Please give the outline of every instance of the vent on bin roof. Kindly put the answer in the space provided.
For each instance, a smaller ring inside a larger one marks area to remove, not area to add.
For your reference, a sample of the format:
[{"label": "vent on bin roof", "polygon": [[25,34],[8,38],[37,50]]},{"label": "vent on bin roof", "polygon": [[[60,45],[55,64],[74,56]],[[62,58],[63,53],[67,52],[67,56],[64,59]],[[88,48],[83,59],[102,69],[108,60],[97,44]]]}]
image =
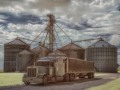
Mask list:
[{"label": "vent on bin roof", "polygon": [[19,53],[21,55],[22,54],[26,54],[24,55],[29,54],[33,54],[27,50],[24,50]]},{"label": "vent on bin roof", "polygon": [[109,44],[109,43],[102,39],[100,39],[100,40],[93,44],[88,47],[114,47],[114,45]]},{"label": "vent on bin roof", "polygon": [[23,41],[19,38],[15,38],[14,40],[6,44],[9,45],[29,45]]},{"label": "vent on bin roof", "polygon": [[65,46],[59,49],[84,49],[78,45],[77,45],[73,43],[70,43]]}]

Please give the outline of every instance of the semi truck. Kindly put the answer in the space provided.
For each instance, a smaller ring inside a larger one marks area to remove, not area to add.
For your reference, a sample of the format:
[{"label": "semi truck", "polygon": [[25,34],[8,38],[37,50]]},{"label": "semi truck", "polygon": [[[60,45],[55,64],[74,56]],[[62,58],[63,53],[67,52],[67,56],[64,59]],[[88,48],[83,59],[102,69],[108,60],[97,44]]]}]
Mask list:
[{"label": "semi truck", "polygon": [[23,81],[25,85],[28,85],[33,83],[46,85],[47,84],[51,82],[57,82],[62,81],[66,82],[73,81],[78,77],[79,78],[86,78],[84,77],[90,78],[94,78],[94,63],[91,61],[87,61],[79,59],[67,57],[49,57],[48,59],[48,56],[46,60],[46,58],[38,60],[35,64],[34,66],[29,66],[27,67],[27,71],[24,75],[23,77]]}]

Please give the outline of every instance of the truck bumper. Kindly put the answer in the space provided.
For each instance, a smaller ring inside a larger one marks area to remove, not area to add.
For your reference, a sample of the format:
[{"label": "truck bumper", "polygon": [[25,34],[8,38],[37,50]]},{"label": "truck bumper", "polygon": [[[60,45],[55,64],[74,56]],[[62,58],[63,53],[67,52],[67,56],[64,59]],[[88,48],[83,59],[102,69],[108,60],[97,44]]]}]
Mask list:
[{"label": "truck bumper", "polygon": [[40,84],[44,81],[40,78],[32,77],[26,77],[25,79],[24,77],[22,81],[25,83],[26,82],[38,84]]}]

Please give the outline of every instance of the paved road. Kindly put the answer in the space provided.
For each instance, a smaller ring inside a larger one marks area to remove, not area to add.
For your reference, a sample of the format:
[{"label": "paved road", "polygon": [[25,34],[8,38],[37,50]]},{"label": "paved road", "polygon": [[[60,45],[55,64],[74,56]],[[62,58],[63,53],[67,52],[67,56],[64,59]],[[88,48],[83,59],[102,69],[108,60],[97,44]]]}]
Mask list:
[{"label": "paved road", "polygon": [[91,80],[92,79],[83,79],[77,80],[73,82],[61,82],[54,84],[50,84],[46,86],[38,85],[32,85],[28,86],[22,85],[19,86],[5,87],[0,88],[0,90],[83,90],[88,88],[91,87],[103,84],[115,79],[120,78],[120,74],[97,74],[96,78]]}]

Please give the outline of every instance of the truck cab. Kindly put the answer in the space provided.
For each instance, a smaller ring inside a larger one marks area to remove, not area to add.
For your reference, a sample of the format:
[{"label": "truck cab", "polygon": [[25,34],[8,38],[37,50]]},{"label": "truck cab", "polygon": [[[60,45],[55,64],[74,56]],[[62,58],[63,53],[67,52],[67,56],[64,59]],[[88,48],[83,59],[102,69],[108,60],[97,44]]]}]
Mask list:
[{"label": "truck cab", "polygon": [[27,71],[24,75],[23,77],[23,81],[25,85],[28,85],[32,83],[43,84],[47,84],[49,82],[55,82],[56,80],[56,76],[63,76],[65,73],[65,67],[64,58],[57,58],[55,59],[51,58],[51,60],[38,60],[34,66],[29,66],[27,67]]}]

